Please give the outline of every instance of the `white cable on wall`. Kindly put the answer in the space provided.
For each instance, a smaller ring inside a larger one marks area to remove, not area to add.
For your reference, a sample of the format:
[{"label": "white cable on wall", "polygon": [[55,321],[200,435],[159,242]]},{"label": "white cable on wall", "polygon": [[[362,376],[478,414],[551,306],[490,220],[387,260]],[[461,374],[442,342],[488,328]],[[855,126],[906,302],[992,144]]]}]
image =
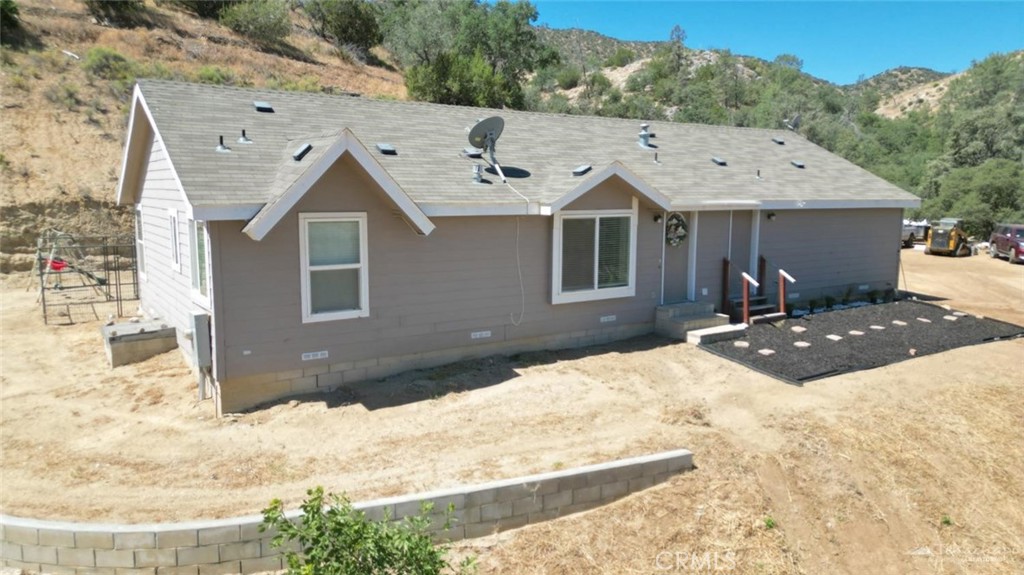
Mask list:
[{"label": "white cable on wall", "polygon": [[516,223],[516,239],[515,243],[516,257],[517,272],[520,285],[521,295],[521,308],[518,321],[515,318],[514,313],[510,313],[510,320],[513,326],[518,327],[521,323],[525,313],[525,291],[521,266],[520,251],[520,219],[517,215],[515,219]]}]

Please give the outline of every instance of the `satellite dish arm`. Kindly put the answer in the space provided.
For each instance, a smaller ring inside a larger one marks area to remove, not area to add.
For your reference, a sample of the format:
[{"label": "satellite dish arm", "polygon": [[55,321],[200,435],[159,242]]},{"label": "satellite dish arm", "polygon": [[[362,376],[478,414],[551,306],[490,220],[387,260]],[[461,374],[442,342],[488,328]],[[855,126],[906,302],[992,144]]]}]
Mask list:
[{"label": "satellite dish arm", "polygon": [[503,184],[508,182],[503,172],[499,163],[495,157],[495,147],[496,139],[490,134],[488,137],[486,146],[489,153],[490,162],[497,172]]}]

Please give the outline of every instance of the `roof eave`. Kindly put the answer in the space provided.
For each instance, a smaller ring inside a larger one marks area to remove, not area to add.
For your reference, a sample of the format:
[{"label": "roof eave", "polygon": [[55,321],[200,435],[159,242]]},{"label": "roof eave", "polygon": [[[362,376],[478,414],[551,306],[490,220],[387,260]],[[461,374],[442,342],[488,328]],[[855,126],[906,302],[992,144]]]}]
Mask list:
[{"label": "roof eave", "polygon": [[609,164],[606,168],[595,174],[549,205],[551,213],[559,211],[588,192],[614,176],[618,176],[626,182],[642,196],[652,203],[665,210],[669,210],[672,204],[669,198],[645,181],[619,161],[617,160]]}]

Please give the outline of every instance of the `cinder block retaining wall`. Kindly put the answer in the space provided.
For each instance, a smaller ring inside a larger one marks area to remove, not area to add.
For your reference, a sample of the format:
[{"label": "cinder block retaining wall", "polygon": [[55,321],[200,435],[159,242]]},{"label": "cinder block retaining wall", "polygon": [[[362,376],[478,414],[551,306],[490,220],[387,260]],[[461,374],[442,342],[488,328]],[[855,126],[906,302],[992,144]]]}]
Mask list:
[{"label": "cinder block retaining wall", "polygon": [[[121,525],[53,522],[0,515],[1,565],[38,572],[77,575],[218,575],[276,570],[283,568],[279,550],[270,548],[271,533],[259,533],[261,515],[185,523]],[[484,484],[363,502],[354,505],[372,519],[382,519],[386,510],[393,519],[418,514],[423,502],[434,503],[434,526],[441,529],[444,509],[454,505],[453,524],[449,532],[437,532],[438,540],[472,538],[591,509],[660,483],[678,473],[692,469],[692,453],[685,449]]]}]

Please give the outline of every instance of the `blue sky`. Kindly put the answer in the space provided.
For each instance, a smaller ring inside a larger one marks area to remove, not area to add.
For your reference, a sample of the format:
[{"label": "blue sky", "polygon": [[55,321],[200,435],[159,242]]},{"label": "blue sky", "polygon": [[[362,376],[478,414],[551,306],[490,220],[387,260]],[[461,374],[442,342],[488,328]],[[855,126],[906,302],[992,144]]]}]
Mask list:
[{"label": "blue sky", "polygon": [[927,67],[942,72],[961,72],[992,53],[1024,49],[1024,0],[997,2],[955,2],[921,1],[912,2],[824,1],[783,2],[611,0],[532,0],[539,13],[537,24],[558,28],[583,28],[625,40],[667,40],[672,27],[678,23],[687,33],[686,45],[693,48],[726,48],[737,54],[772,60],[779,54],[794,54],[803,60],[805,72],[838,84],[855,83],[860,75],[868,77],[899,66]]}]

